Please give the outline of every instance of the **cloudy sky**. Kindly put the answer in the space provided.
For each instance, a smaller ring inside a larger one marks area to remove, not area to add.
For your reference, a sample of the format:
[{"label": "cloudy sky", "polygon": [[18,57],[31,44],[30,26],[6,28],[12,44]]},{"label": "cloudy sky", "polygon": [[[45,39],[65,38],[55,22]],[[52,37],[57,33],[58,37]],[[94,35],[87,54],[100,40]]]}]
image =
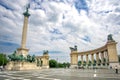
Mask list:
[{"label": "cloudy sky", "polygon": [[118,42],[117,46],[118,54],[120,54],[120,0],[0,0],[0,52],[8,54],[10,54],[18,48],[20,47],[23,24],[23,22],[24,16],[22,15],[25,10],[28,3],[30,3],[30,7],[29,12],[31,15],[29,18],[29,24],[27,38],[27,48],[29,48],[30,49],[29,54],[42,55],[44,49],[45,50],[49,50],[50,59],[51,58],[57,59],[59,61],[68,61],[69,63],[70,58],[69,53],[70,55],[70,51],[69,47],[73,47],[75,45],[79,46],[78,47],[78,51],[84,51],[93,49],[98,48],[106,44],[107,40],[107,36],[108,34],[112,34],[115,41]]}]

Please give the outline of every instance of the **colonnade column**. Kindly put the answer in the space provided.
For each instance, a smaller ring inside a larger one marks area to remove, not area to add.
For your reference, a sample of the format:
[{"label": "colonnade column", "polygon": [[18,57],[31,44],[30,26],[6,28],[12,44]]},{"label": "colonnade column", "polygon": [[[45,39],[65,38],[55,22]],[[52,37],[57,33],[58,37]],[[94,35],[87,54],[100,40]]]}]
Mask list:
[{"label": "colonnade column", "polygon": [[94,62],[94,57],[92,53],[91,55],[91,59],[92,65]]},{"label": "colonnade column", "polygon": [[99,63],[99,53],[96,53],[96,60],[98,66]]},{"label": "colonnade column", "polygon": [[104,60],[104,52],[102,50],[101,55],[101,60],[103,66]]},{"label": "colonnade column", "polygon": [[83,66],[83,55],[81,55],[81,62]]},{"label": "colonnade column", "polygon": [[106,59],[107,66],[109,63],[109,58],[108,53],[109,52],[105,51]]},{"label": "colonnade column", "polygon": [[86,56],[86,64],[88,64],[88,53]]}]

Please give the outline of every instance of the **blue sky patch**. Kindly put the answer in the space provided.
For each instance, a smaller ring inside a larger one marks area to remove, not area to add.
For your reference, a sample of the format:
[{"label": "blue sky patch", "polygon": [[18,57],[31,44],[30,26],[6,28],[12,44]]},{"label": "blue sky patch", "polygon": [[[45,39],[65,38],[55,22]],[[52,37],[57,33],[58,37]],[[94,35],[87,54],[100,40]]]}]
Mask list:
[{"label": "blue sky patch", "polygon": [[61,53],[63,52],[59,51],[49,51],[50,54],[55,54],[58,53],[56,54]]},{"label": "blue sky patch", "polygon": [[19,46],[18,44],[7,42],[0,41],[0,52],[7,53],[7,52],[11,52],[11,53],[15,51]]},{"label": "blue sky patch", "polygon": [[84,38],[82,38],[83,40],[87,42],[91,42],[91,40],[89,36],[84,36]]},{"label": "blue sky patch", "polygon": [[61,36],[59,37],[51,37],[50,41],[51,40],[52,41],[57,40],[61,40],[59,39],[64,40],[65,40],[65,37]]},{"label": "blue sky patch", "polygon": [[[113,37],[118,44],[118,54],[120,54],[120,26],[119,28],[120,22],[120,18],[119,11],[120,13],[119,5],[118,0],[117,1],[105,0],[103,5],[103,1],[99,0],[47,0],[0,0],[0,8],[1,6],[0,13],[1,11],[0,18],[0,52],[2,52],[6,54],[12,53],[19,48],[20,48],[20,44],[19,43],[21,40],[24,17],[22,14],[25,10],[26,7],[29,2],[31,6],[29,11],[31,15],[29,19],[28,25],[27,36],[27,40],[26,47],[30,49],[29,54],[34,54],[40,56],[43,54],[43,50],[49,49],[50,56],[55,56],[60,59],[65,60],[66,60],[67,57],[64,59],[64,55],[70,57],[70,53],[69,46],[78,45],[78,51],[82,51],[86,49],[88,50],[89,49],[94,47],[98,47],[100,46],[96,44],[103,44],[103,42],[106,42],[106,38],[108,33],[110,33],[114,35]],[[93,44],[91,48],[91,45],[85,46],[87,44]],[[118,2],[118,5],[113,5]],[[13,18],[18,15],[18,18]],[[102,34],[102,38],[101,36],[99,37],[100,34]],[[100,9],[103,8],[105,9]]]},{"label": "blue sky patch", "polygon": [[80,10],[86,10],[84,11],[88,12],[88,6],[85,0],[75,0],[75,5],[74,3],[75,8],[79,11],[77,12],[80,12]]},{"label": "blue sky patch", "polygon": [[[30,52],[31,56],[32,55],[34,54],[38,56],[43,54],[44,50],[42,50],[38,52]],[[62,53],[62,51],[58,51],[52,50],[49,51],[48,49],[48,53],[51,54],[58,54]]]},{"label": "blue sky patch", "polygon": [[57,29],[53,28],[53,30],[49,31],[50,33],[55,34],[63,34]]},{"label": "blue sky patch", "polygon": [[10,5],[4,3],[4,1],[0,0],[0,5],[9,10],[13,10],[10,6]]}]

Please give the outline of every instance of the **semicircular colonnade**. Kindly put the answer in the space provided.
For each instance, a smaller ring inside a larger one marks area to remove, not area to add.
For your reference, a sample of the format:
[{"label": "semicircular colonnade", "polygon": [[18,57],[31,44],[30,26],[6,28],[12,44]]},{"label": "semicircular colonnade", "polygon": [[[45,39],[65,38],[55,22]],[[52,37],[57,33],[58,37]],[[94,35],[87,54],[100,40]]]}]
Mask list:
[{"label": "semicircular colonnade", "polygon": [[[91,64],[95,64],[97,66],[106,66],[115,67],[117,64],[119,67],[117,52],[116,46],[117,42],[116,43],[113,39],[109,40],[109,37],[107,43],[103,46],[99,48],[92,50],[82,52],[78,52],[77,49],[73,48],[70,47],[71,51],[70,55],[71,59],[71,66],[72,68],[78,66],[78,56],[81,60],[81,65],[83,66],[86,61],[86,66],[89,66],[91,60]],[[84,59],[85,57],[85,61]]]}]

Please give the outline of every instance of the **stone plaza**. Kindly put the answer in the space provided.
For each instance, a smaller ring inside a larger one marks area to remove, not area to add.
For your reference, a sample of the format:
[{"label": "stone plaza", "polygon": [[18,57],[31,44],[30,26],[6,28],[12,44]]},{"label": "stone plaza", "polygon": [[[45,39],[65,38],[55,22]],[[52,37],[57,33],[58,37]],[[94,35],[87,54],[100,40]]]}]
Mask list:
[{"label": "stone plaza", "polygon": [[37,70],[17,71],[4,71],[0,72],[0,80],[120,80],[120,69],[118,74],[115,74],[115,69],[61,69],[57,68],[59,69],[47,69]]}]

